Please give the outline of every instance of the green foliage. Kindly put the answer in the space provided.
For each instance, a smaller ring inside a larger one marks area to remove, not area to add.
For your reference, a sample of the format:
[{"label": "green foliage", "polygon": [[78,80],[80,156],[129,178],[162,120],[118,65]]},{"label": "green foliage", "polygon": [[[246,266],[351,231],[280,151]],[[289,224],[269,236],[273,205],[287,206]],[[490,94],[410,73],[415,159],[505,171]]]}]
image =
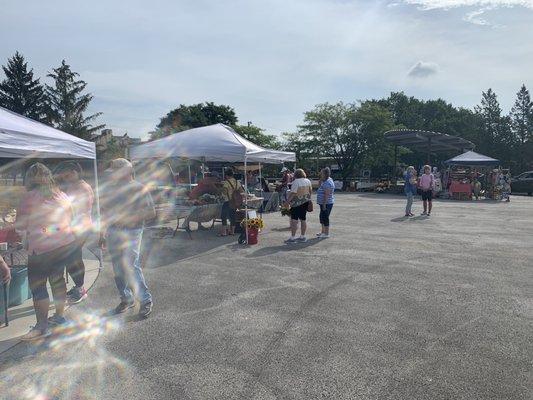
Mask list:
[{"label": "green foliage", "polygon": [[7,66],[3,66],[2,68],[6,77],[0,84],[0,106],[4,107],[17,113],[38,121],[45,121],[45,94],[43,86],[40,84],[39,79],[34,79],[33,69],[28,70],[28,66],[23,56],[17,51],[12,58],[8,59]]},{"label": "green foliage", "polygon": [[380,153],[387,149],[384,140],[383,133],[393,127],[392,115],[389,111],[375,102],[364,102],[360,104],[351,103],[347,104],[340,102],[336,104],[325,103],[316,106],[314,110],[305,113],[304,124],[300,126],[298,140],[306,144],[309,150],[334,159],[338,166],[340,173],[345,183],[349,177],[354,175],[356,167],[369,163],[379,162],[382,157]]},{"label": "green foliage", "polygon": [[517,98],[510,112],[511,123],[511,127],[517,141],[522,144],[533,139],[533,104],[529,92],[523,84],[521,88],[517,94]]},{"label": "green foliage", "polygon": [[275,135],[271,135],[265,134],[263,129],[253,125],[234,125],[233,129],[240,135],[254,143],[260,146],[271,149],[277,149],[281,148],[281,144],[279,140]]},{"label": "green foliage", "polygon": [[228,125],[236,125],[238,120],[232,107],[224,105],[217,105],[212,102],[207,102],[188,106],[183,104],[168,113],[162,118],[157,126],[157,130],[151,133],[151,140],[155,139],[188,129],[220,123]]},{"label": "green foliage", "polygon": [[83,116],[94,96],[89,93],[82,93],[86,90],[87,83],[82,80],[78,80],[79,74],[72,71],[69,65],[63,60],[60,66],[46,76],[53,79],[53,85],[46,85],[46,90],[48,98],[49,104],[48,110],[49,122],[53,124],[59,129],[73,135],[86,139],[90,138],[92,133],[104,127],[105,125],[92,126],[92,122],[102,114],[97,113],[87,116]]}]

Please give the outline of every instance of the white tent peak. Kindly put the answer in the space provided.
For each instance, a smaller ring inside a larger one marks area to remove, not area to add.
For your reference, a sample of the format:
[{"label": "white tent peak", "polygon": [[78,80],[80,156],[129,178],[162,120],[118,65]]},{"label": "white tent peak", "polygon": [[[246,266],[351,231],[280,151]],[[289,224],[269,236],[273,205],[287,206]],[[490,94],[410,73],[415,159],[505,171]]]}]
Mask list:
[{"label": "white tent peak", "polygon": [[78,158],[95,159],[96,155],[95,144],[64,132],[1,107],[0,108],[0,158],[20,158],[24,157],[45,158]]},{"label": "white tent peak", "polygon": [[250,162],[279,163],[295,161],[295,153],[272,150],[261,147],[242,137],[229,126],[220,123],[212,125],[196,128],[176,133],[157,140],[133,147],[130,152],[132,159],[178,157],[204,161],[243,162],[245,159]]}]

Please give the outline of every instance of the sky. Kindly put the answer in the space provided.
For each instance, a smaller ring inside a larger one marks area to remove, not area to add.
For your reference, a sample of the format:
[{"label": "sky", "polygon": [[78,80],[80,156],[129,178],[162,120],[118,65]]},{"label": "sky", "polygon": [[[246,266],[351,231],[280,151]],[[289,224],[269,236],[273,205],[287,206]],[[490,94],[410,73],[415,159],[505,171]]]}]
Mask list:
[{"label": "sky", "polygon": [[89,2],[58,0],[0,0],[0,63],[4,64],[17,50],[23,54],[36,74],[43,77],[64,59],[82,76],[94,98],[90,110],[104,112],[99,121],[118,134],[145,138],[166,113],[179,105],[210,101],[233,106],[241,123],[251,122],[272,134],[295,131],[302,122],[304,112],[323,102],[346,102],[385,97],[392,91],[403,91],[408,95],[426,99],[442,98],[458,106],[472,107],[480,102],[481,92],[491,87],[497,94],[504,112],[508,112],[521,85],[526,84],[533,92],[533,0],[187,0],[115,1],[93,0]]}]

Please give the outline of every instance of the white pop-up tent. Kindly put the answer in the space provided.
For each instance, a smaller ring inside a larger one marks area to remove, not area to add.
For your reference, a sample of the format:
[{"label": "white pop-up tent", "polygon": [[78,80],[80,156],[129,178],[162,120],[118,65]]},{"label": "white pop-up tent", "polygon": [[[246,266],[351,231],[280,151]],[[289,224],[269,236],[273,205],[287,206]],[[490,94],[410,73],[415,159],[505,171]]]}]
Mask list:
[{"label": "white pop-up tent", "polygon": [[97,229],[99,229],[100,221],[100,215],[98,181],[95,143],[84,140],[18,114],[0,107],[0,158],[55,158],[78,159],[93,159],[97,214]]},{"label": "white pop-up tent", "polygon": [[[131,159],[162,158],[178,157],[203,161],[244,162],[244,170],[247,170],[248,162],[259,163],[259,173],[261,179],[261,164],[281,164],[285,162],[296,162],[296,156],[294,152],[287,152],[267,149],[257,145],[239,135],[230,127],[223,124],[217,124],[193,129],[174,134],[155,141],[134,147],[130,151]],[[247,197],[245,197],[245,210],[247,215],[248,208]],[[247,186],[247,174],[244,174],[245,180],[244,185]],[[248,241],[248,231],[246,227],[246,235]]]},{"label": "white pop-up tent", "polygon": [[174,134],[151,142],[134,147],[130,151],[131,159],[180,157],[190,159],[204,161],[240,162],[252,162],[278,164],[279,163],[296,161],[295,153],[266,149],[253,143],[236,133],[232,128],[222,124],[217,124],[193,129]]},{"label": "white pop-up tent", "polygon": [[95,144],[68,134],[44,124],[38,122],[22,116],[6,109],[0,107],[0,158],[22,158],[26,157],[41,158],[63,158],[96,159]]}]

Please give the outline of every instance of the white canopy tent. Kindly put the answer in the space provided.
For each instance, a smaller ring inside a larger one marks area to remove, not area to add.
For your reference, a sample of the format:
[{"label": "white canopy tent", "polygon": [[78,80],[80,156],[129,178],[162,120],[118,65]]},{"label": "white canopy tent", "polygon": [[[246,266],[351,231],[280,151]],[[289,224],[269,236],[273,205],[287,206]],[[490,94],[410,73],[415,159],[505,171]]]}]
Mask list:
[{"label": "white canopy tent", "polygon": [[0,158],[22,158],[26,157],[41,158],[61,158],[96,159],[96,155],[95,144],[78,138],[46,125],[22,116],[6,109],[0,107]]},{"label": "white canopy tent", "polygon": [[97,229],[100,229],[100,214],[98,181],[95,143],[84,140],[18,114],[0,107],[0,158],[46,158],[89,159],[93,160],[97,211]]},{"label": "white canopy tent", "polygon": [[131,159],[178,157],[203,161],[246,162],[251,162],[277,164],[296,161],[295,153],[266,149],[253,143],[236,133],[232,128],[222,124],[217,124],[193,129],[174,134],[148,143],[133,147],[130,151]]},{"label": "white canopy tent", "polygon": [[[130,153],[132,159],[161,158],[177,157],[203,161],[243,162],[245,172],[247,168],[248,162],[259,163],[259,172],[261,180],[261,164],[281,164],[285,162],[296,162],[296,156],[294,152],[277,151],[263,148],[242,137],[230,127],[223,124],[217,124],[208,126],[196,128],[181,132],[141,145],[131,148]],[[248,217],[248,204],[246,195],[245,200],[245,212]],[[247,174],[244,174],[244,184],[247,188]],[[246,238],[248,242],[248,229],[246,228]]]}]

